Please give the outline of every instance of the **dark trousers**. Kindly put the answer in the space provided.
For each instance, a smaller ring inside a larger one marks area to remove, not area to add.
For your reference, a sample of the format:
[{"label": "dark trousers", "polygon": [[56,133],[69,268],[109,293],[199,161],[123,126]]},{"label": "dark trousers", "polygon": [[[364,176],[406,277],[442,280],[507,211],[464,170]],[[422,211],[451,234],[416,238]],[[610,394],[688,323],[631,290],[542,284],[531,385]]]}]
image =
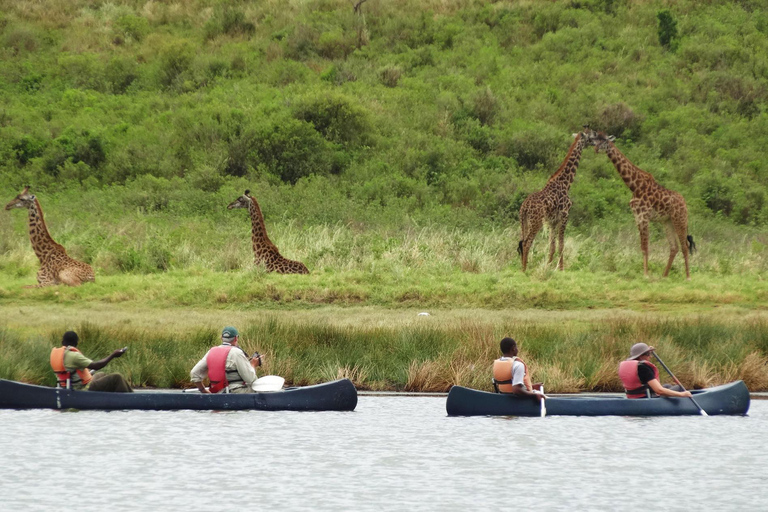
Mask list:
[{"label": "dark trousers", "polygon": [[133,392],[133,390],[128,382],[121,374],[117,373],[108,374],[98,373],[94,375],[88,389],[90,391],[113,392]]}]

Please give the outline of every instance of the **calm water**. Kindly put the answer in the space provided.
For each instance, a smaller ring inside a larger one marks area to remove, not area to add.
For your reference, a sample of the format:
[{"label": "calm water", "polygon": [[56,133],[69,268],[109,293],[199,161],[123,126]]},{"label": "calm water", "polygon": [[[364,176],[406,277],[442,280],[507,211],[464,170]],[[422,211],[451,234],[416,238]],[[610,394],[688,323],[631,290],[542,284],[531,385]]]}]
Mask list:
[{"label": "calm water", "polygon": [[252,510],[511,510],[768,510],[768,401],[753,401],[749,417],[619,418],[450,418],[445,415],[445,397],[361,397],[354,413],[233,412],[110,412],[0,411],[0,456],[4,466],[0,481],[0,510],[25,510]]}]

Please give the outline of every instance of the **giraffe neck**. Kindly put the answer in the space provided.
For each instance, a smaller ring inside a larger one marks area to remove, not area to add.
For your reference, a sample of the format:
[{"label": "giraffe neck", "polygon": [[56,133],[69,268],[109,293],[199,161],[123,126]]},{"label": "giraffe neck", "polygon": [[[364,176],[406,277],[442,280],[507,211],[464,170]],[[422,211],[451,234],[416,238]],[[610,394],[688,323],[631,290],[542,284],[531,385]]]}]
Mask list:
[{"label": "giraffe neck", "polygon": [[262,255],[272,252],[275,246],[268,237],[266,230],[263,216],[258,203],[254,197],[251,197],[251,202],[249,206],[249,211],[252,223],[252,239],[253,249],[256,254]]},{"label": "giraffe neck", "polygon": [[29,231],[30,239],[34,252],[41,262],[53,252],[65,252],[63,247],[54,241],[48,231],[45,223],[42,209],[36,197],[33,204],[28,207]]},{"label": "giraffe neck", "polygon": [[565,158],[560,167],[552,176],[547,183],[556,184],[564,188],[567,193],[575,177],[575,173],[578,168],[584,144],[581,134],[578,134],[571,146]]},{"label": "giraffe neck", "polygon": [[651,174],[643,170],[636,166],[611,143],[606,153],[614,165],[617,171],[629,189],[635,196],[641,184],[650,182],[656,183]]}]

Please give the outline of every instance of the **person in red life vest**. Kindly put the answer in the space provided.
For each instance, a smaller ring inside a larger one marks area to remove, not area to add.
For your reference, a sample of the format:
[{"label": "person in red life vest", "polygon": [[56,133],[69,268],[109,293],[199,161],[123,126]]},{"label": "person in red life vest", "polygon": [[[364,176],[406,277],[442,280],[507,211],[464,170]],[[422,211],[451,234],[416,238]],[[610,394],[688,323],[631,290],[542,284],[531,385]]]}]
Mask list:
[{"label": "person in red life vest", "polygon": [[493,366],[493,382],[496,392],[501,393],[509,393],[532,398],[539,401],[545,399],[544,395],[540,393],[536,393],[535,389],[540,387],[539,383],[532,385],[527,366],[521,359],[517,357],[518,351],[516,340],[505,336],[500,343],[500,349],[502,353],[502,357],[494,361]]},{"label": "person in red life vest", "polygon": [[[264,356],[257,353],[250,359],[238,345],[239,333],[235,327],[224,327],[221,337],[222,344],[209,350],[207,354],[194,366],[190,373],[191,380],[202,393],[217,393],[223,391],[227,391],[231,393],[248,393],[253,392],[252,385],[257,377],[255,368],[262,366]],[[202,382],[206,377],[210,380],[210,386],[207,390]]]},{"label": "person in red life vest", "polygon": [[659,372],[656,366],[650,362],[651,356],[655,348],[643,343],[638,343],[631,346],[630,357],[619,365],[618,373],[626,392],[627,398],[649,398],[654,397],[653,393],[659,396],[676,397],[692,397],[691,393],[687,391],[680,391],[660,385]]},{"label": "person in red life vest", "polygon": [[128,347],[116,350],[106,357],[98,361],[94,361],[88,358],[77,349],[79,337],[75,331],[66,331],[63,336],[61,347],[52,348],[50,359],[51,366],[57,378],[57,384],[62,387],[78,390],[83,390],[109,392],[133,392],[132,388],[125,378],[119,373],[106,374],[100,372],[92,374],[91,370],[99,370],[106,366],[111,360],[124,354]]}]

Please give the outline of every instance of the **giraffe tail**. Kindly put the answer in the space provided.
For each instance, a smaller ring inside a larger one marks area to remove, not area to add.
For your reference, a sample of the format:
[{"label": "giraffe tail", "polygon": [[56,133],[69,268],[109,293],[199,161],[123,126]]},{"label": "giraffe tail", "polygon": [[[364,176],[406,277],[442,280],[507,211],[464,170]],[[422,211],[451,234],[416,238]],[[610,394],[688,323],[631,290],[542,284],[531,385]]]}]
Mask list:
[{"label": "giraffe tail", "polygon": [[522,255],[523,251],[523,240],[520,240],[518,246],[517,250],[518,254]]},{"label": "giraffe tail", "polygon": [[694,253],[696,249],[696,245],[693,239],[692,235],[687,235],[687,239],[689,247],[689,253],[693,254]]}]

